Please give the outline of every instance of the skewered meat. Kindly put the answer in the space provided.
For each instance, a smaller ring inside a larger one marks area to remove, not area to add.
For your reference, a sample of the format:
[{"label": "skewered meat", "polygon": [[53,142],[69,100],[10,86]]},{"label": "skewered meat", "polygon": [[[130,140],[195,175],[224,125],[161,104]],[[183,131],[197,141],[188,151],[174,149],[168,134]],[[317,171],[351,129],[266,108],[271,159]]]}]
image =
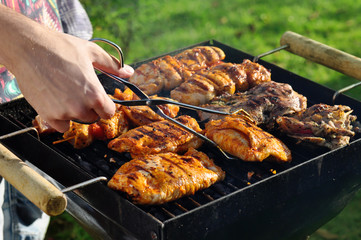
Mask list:
[{"label": "skewered meat", "polygon": [[[150,107],[146,106],[122,106],[122,109],[134,127],[135,126],[140,126],[152,123],[153,122],[164,120],[164,118],[155,113]],[[130,89],[126,89],[122,92],[118,89],[116,89],[114,97],[120,100],[137,100],[140,98],[134,94]],[[164,105],[157,105],[161,108],[162,112],[172,118],[176,117],[179,111],[179,106],[171,104],[166,104]],[[156,98],[161,99],[167,99],[164,97],[159,97],[154,95],[149,98],[154,99]]]},{"label": "skewered meat", "polygon": [[298,140],[312,143],[332,149],[348,145],[350,138],[355,135],[355,130],[351,123],[355,121],[357,117],[351,114],[353,110],[349,106],[339,105],[332,106],[324,104],[316,104],[303,111],[289,117],[285,116],[277,118],[277,122],[280,130],[289,136]]},{"label": "skewered meat", "polygon": [[125,192],[135,204],[162,204],[185,196],[194,194],[196,191],[207,188],[216,182],[224,179],[225,173],[209,159],[207,154],[191,149],[183,156],[173,153],[162,153],[154,155],[148,155],[139,157],[128,162],[121,166],[108,183],[108,186],[113,189]]},{"label": "skewered meat", "polygon": [[125,117],[124,111],[117,110],[112,118],[108,119],[101,119],[95,123],[91,124],[82,124],[71,121],[69,130],[63,134],[63,139],[69,141],[76,149],[80,149],[88,146],[95,140],[103,140],[112,139],[128,131],[129,127],[128,121]]},{"label": "skewered meat", "polygon": [[[109,142],[108,146],[109,148],[118,152],[130,152],[131,156],[133,157],[141,155],[154,154],[164,152],[186,152],[190,147],[197,148],[202,144],[202,140],[186,130],[166,120],[164,120],[145,125],[132,129]],[[183,115],[175,119],[198,132],[202,131],[194,118],[186,115]]]},{"label": "skewered meat", "polygon": [[269,71],[265,68],[257,63],[254,63],[249,60],[245,59],[242,64],[223,63],[215,66],[207,70],[198,72],[194,74],[178,87],[171,91],[171,98],[172,98],[178,101],[193,105],[199,105],[207,103],[215,97],[227,94],[231,95],[236,91],[244,91],[263,82],[267,82],[271,80]]},{"label": "skewered meat", "polygon": [[225,117],[224,119],[216,120],[212,120],[205,125],[205,135],[219,145],[221,149],[245,161],[254,161],[261,162],[266,159],[270,161],[283,162],[287,162],[291,161],[291,152],[284,143],[270,134],[248,121],[240,117]]},{"label": "skewered meat", "polygon": [[128,80],[136,85],[148,95],[152,95],[160,92],[164,90],[168,91],[180,85],[183,81],[191,76],[195,72],[218,63],[225,58],[225,56],[222,50],[216,47],[200,46],[182,52],[173,57],[168,55],[154,60],[148,63],[143,64],[136,69],[134,73]]},{"label": "skewered meat", "polygon": [[[224,96],[213,99],[210,103],[202,106],[206,108],[232,113],[242,109],[249,113],[256,122],[256,125],[260,125],[265,126],[266,129],[270,130],[274,128],[276,117],[291,114],[305,110],[307,105],[307,98],[296,92],[295,92],[289,84],[279,83],[273,81],[269,81],[260,84],[250,89],[249,91],[229,96]],[[220,115],[212,114],[203,112],[198,112],[199,116],[201,120],[214,119],[219,119],[224,117]]]}]

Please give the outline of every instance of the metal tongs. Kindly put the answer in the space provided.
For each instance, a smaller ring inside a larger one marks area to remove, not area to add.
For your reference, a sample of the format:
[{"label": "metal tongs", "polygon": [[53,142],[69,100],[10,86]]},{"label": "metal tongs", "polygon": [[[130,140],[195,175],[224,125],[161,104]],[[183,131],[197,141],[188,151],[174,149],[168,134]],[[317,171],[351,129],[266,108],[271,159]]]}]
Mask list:
[{"label": "metal tongs", "polygon": [[[202,134],[197,132],[165,114],[157,105],[166,104],[175,104],[188,109],[204,111],[209,113],[225,115],[231,115],[237,113],[227,113],[200,107],[186,104],[174,101],[163,99],[150,99],[149,96],[136,86],[128,81],[113,74],[109,73],[95,67],[95,69],[113,79],[123,84],[134,92],[140,99],[140,100],[125,101],[113,99],[115,103],[128,106],[135,106],[144,105],[148,106],[155,112],[160,116],[175,124],[193,134],[205,141],[208,145],[212,146],[210,150],[228,160],[235,160],[239,158],[229,155],[225,152],[213,141]],[[96,38],[89,40],[94,42],[99,41],[108,44],[116,49],[120,56],[120,63],[121,67],[124,67],[123,56],[122,50],[119,46],[112,42],[108,40],[100,38]],[[241,111],[245,113],[245,117],[251,120],[253,119],[245,111]]]}]

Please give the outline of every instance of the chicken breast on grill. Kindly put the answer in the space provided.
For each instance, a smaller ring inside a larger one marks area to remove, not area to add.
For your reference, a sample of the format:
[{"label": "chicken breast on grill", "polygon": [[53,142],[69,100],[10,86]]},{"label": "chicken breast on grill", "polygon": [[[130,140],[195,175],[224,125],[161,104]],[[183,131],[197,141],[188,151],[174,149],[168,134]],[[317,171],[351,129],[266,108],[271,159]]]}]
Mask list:
[{"label": "chicken breast on grill", "polygon": [[352,111],[350,107],[342,105],[336,105],[332,106],[325,104],[316,104],[292,116],[283,116],[277,118],[277,122],[281,131],[291,137],[305,142],[309,142],[332,149],[334,149],[348,145],[351,137],[355,135],[355,130],[353,127],[352,123],[356,121],[357,116],[351,115]]},{"label": "chicken breast on grill", "polygon": [[242,65],[247,75],[247,79],[249,86],[249,88],[253,87],[261,83],[271,81],[271,72],[263,66],[257,63],[253,62],[248,59],[244,59],[241,65]]},{"label": "chicken breast on grill", "polygon": [[222,50],[216,47],[200,46],[182,52],[173,57],[169,55],[156,59],[148,63],[143,64],[137,68],[136,68],[134,73],[128,80],[136,85],[148,95],[152,95],[160,92],[163,90],[169,91],[178,86],[195,72],[213,65],[224,59],[225,56]]},{"label": "chicken breast on grill", "polygon": [[172,201],[187,195],[191,195],[199,190],[207,188],[216,182],[224,179],[225,173],[209,159],[207,154],[191,149],[183,156],[173,153],[162,153],[154,155],[149,155],[136,158],[124,164],[119,169],[108,183],[108,186],[113,189],[125,192],[132,201],[137,204],[162,204],[166,202]]},{"label": "chicken breast on grill", "polygon": [[288,162],[292,159],[290,151],[286,145],[278,139],[269,133],[264,131],[260,128],[248,121],[240,117],[226,117],[223,119],[210,121],[205,126],[205,135],[219,145],[221,149],[245,161],[261,162],[264,160],[280,162]]},{"label": "chicken breast on grill", "polygon": [[190,71],[197,71],[205,69],[209,67],[210,66],[218,64],[219,62],[225,58],[225,53],[220,48],[211,46],[198,46],[200,47],[195,47],[191,49],[188,49],[174,56],[174,58],[184,66],[184,68]]},{"label": "chicken breast on grill", "polygon": [[222,63],[220,64],[209,69],[210,70],[201,71],[192,75],[188,80],[183,83],[178,87],[171,91],[171,98],[181,102],[193,105],[199,105],[207,102],[217,96],[224,94],[233,94],[236,90],[236,85],[240,85],[242,82],[248,85],[247,80],[246,81],[247,76],[245,72],[240,67],[240,65],[229,63]]},{"label": "chicken breast on grill", "polygon": [[226,94],[231,95],[237,91],[244,91],[261,83],[271,81],[270,72],[262,66],[249,60],[244,60],[242,64],[224,63],[211,67],[209,70],[201,71],[194,74],[178,87],[171,91],[171,98],[172,98],[178,101],[193,105],[198,105],[205,104],[217,96],[226,95]]},{"label": "chicken breast on grill", "polygon": [[[273,129],[275,125],[275,121],[277,117],[291,114],[305,110],[307,106],[307,98],[293,90],[289,84],[279,83],[273,81],[269,81],[260,84],[243,93],[238,93],[234,95],[226,96],[222,96],[214,99],[209,103],[201,106],[207,108],[232,113],[236,112],[242,109],[246,111],[256,121],[256,125],[260,125],[269,130]],[[219,119],[224,116],[202,112],[198,112],[200,120],[204,121],[210,119]]]},{"label": "chicken breast on grill", "polygon": [[[130,152],[131,156],[134,157],[141,155],[153,154],[165,152],[186,152],[190,147],[197,148],[201,146],[202,140],[186,130],[174,124],[167,120],[160,121],[138,127],[127,132],[109,142],[108,147],[113,150],[119,152]],[[198,132],[202,131],[195,119],[186,115],[184,115],[177,118],[176,120]]]}]

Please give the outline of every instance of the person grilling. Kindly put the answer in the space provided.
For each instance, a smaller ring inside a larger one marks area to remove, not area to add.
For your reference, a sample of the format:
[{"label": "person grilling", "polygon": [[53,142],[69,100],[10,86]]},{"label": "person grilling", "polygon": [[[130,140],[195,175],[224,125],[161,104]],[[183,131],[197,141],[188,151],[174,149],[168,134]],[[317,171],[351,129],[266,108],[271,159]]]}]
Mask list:
[{"label": "person grilling", "polygon": [[[22,94],[40,116],[59,132],[64,132],[69,129],[70,120],[76,119],[85,122],[92,122],[100,117],[106,119],[111,117],[115,111],[115,105],[105,92],[94,71],[95,67],[121,77],[128,78],[133,74],[134,69],[126,64],[122,69],[119,63],[100,47],[92,42],[88,41],[92,36],[92,27],[86,12],[78,0],[38,0],[32,1],[18,0],[12,1],[0,0],[0,34],[1,38],[0,51],[0,91],[0,103],[10,101]],[[43,239],[49,222],[49,216],[42,212],[0,176],[0,232],[0,239]]]}]

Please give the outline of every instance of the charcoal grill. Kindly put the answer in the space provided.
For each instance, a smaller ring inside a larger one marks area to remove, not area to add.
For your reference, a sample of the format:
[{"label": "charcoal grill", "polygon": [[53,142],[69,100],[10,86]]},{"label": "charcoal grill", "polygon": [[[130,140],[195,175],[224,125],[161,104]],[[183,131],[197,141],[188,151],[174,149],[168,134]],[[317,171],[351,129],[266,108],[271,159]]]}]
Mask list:
[{"label": "charcoal grill", "polygon": [[[331,151],[325,148],[295,143],[292,139],[279,136],[292,151],[293,161],[287,164],[259,163],[251,163],[221,160],[214,156],[216,163],[226,171],[225,180],[191,196],[158,206],[139,206],[132,203],[121,193],[109,189],[104,182],[96,183],[67,193],[68,203],[67,211],[96,239],[139,239],[143,240],[214,239],[303,239],[335,216],[345,207],[356,191],[360,188],[361,178],[360,134],[356,134],[348,146]],[[30,132],[1,141],[21,159],[28,161],[41,171],[47,174],[50,180],[57,183],[61,189],[100,176],[110,178],[123,163],[129,160],[129,156],[110,151],[104,142],[95,142],[88,148],[77,150],[67,143],[51,144],[61,137],[59,133],[38,138]],[[272,70],[272,80],[280,82],[289,83],[295,90],[307,97],[309,106],[316,103],[331,104],[335,91],[260,59],[259,63]],[[24,99],[19,99],[0,106],[1,135],[31,126],[31,122],[36,113]],[[220,47],[225,53],[227,62],[241,63],[245,58],[252,60],[253,56],[214,40],[203,42],[169,53],[173,55],[189,48],[202,45]],[[356,116],[361,116],[361,102],[341,94],[337,97],[337,103],[351,106]],[[99,78],[109,94],[117,87],[122,88],[121,84],[100,73]],[[132,65],[136,67],[152,59]]]}]

